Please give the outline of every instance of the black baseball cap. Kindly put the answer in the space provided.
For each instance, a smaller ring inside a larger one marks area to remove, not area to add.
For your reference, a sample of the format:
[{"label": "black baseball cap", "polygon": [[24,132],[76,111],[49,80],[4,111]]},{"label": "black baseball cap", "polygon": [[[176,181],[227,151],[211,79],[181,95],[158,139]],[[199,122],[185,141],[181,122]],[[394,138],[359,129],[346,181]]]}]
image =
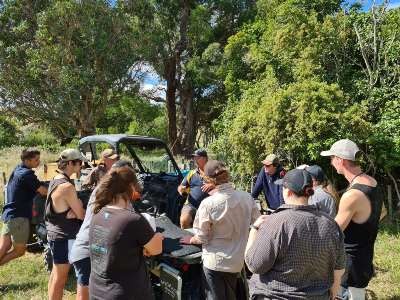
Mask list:
[{"label": "black baseball cap", "polygon": [[199,148],[201,149],[197,149],[192,155],[192,156],[197,157],[208,157],[206,150]]},{"label": "black baseball cap", "polygon": [[285,176],[281,179],[275,181],[275,184],[279,185],[283,185],[285,187],[289,189],[298,195],[303,195],[304,193],[304,189],[307,187],[312,187],[312,179],[311,175],[307,171],[298,169],[293,169],[289,171],[288,171]]},{"label": "black baseball cap", "polygon": [[320,182],[323,182],[325,179],[325,175],[321,167],[317,165],[313,165],[305,168],[306,171],[311,174],[312,177],[316,180]]}]

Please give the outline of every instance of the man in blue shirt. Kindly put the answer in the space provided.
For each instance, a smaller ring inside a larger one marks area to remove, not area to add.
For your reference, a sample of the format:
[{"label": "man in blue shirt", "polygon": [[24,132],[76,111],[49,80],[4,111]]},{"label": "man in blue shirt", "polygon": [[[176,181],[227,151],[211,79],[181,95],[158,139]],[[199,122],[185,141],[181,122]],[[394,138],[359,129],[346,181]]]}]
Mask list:
[{"label": "man in blue shirt", "polygon": [[251,194],[255,200],[263,190],[263,192],[269,209],[274,210],[284,203],[282,191],[282,186],[274,184],[275,181],[284,177],[285,171],[280,164],[278,157],[274,154],[270,154],[262,161],[263,165],[264,165],[259,174],[256,181]]},{"label": "man in blue shirt", "polygon": [[0,236],[0,266],[8,262],[25,254],[30,231],[30,221],[32,217],[32,207],[33,199],[37,193],[45,196],[47,193],[47,188],[41,184],[32,169],[38,167],[40,163],[40,151],[29,148],[22,151],[21,157],[22,163],[15,168],[11,175],[7,185],[7,197],[2,216],[3,224]]},{"label": "man in blue shirt", "polygon": [[193,153],[193,158],[197,166],[196,170],[191,170],[183,180],[178,188],[178,192],[182,195],[187,195],[187,199],[181,211],[180,222],[181,228],[191,228],[193,223],[194,217],[198,208],[200,204],[203,199],[209,196],[208,193],[215,186],[211,184],[205,184],[203,180],[204,172],[204,167],[208,161],[208,157],[207,152],[203,149],[198,149]]}]

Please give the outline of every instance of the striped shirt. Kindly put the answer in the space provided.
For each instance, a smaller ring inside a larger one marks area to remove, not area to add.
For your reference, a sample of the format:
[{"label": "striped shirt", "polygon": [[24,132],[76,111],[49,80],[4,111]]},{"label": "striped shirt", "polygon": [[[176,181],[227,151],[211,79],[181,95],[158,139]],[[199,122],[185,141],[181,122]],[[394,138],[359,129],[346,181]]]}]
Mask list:
[{"label": "striped shirt", "polygon": [[340,270],[345,268],[344,236],[336,222],[328,215],[311,205],[294,205],[284,204],[272,214],[268,218],[260,227],[253,244],[247,252],[245,259],[249,268],[254,274],[250,281],[250,293],[257,299],[329,299],[329,290],[333,284],[334,270]]}]

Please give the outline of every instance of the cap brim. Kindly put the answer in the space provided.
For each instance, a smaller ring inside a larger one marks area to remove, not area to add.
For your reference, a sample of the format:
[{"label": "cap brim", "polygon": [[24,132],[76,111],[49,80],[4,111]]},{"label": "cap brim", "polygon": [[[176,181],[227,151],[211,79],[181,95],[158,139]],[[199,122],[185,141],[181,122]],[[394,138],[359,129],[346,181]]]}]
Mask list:
[{"label": "cap brim", "polygon": [[274,184],[279,185],[283,185],[284,180],[283,179],[279,179],[275,181]]},{"label": "cap brim", "polygon": [[119,155],[118,154],[114,154],[112,155],[107,158],[111,159],[115,160],[113,159],[119,159]]},{"label": "cap brim", "polygon": [[273,164],[273,162],[264,160],[262,162],[263,165],[269,165]]},{"label": "cap brim", "polygon": [[78,159],[80,159],[84,162],[88,162],[88,160],[85,156],[81,155],[82,156]]},{"label": "cap brim", "polygon": [[326,151],[324,151],[320,152],[320,155],[323,156],[331,156],[335,155],[332,151],[328,150]]}]

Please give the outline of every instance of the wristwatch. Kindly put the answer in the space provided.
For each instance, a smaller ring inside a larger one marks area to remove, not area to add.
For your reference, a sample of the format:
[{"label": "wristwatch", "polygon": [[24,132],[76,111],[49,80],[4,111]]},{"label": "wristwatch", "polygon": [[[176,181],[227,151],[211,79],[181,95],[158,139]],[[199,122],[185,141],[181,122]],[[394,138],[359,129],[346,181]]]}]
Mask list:
[{"label": "wristwatch", "polygon": [[259,227],[253,224],[250,225],[250,226],[252,229],[259,230]]}]

